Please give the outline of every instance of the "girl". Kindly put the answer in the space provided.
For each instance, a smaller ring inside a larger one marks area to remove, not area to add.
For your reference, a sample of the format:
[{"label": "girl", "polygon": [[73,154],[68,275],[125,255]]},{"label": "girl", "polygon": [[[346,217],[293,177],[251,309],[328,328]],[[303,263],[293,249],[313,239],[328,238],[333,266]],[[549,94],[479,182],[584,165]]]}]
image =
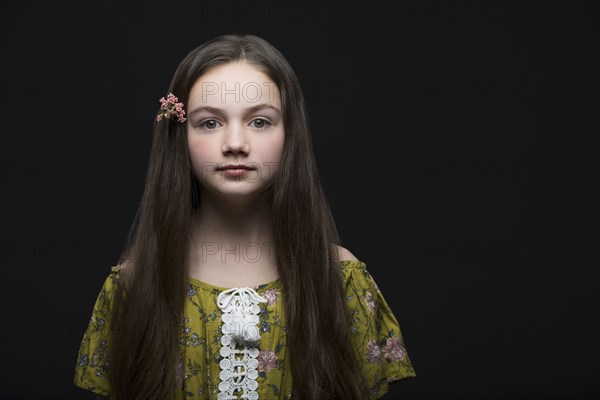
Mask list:
[{"label": "girl", "polygon": [[416,376],[405,349],[398,322],[365,265],[342,246],[318,176],[302,91],[294,72],[282,54],[263,39],[253,35],[224,35],[208,41],[190,52],[179,65],[156,118],[145,191],[125,248],[103,285],[79,349],[74,384],[111,400],[186,399],[329,399],[360,400],[382,398],[391,382]]}]

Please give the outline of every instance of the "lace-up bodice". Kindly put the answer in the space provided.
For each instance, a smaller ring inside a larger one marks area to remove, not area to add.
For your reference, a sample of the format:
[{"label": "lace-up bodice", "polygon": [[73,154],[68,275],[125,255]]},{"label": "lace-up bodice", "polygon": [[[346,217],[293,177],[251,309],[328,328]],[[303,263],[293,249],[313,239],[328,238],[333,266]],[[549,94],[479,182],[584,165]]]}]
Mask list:
[{"label": "lace-up bodice", "polygon": [[260,398],[256,390],[259,386],[255,379],[259,376],[257,370],[258,364],[257,357],[259,353],[257,347],[260,338],[260,334],[257,324],[259,320],[258,314],[260,310],[258,303],[266,303],[267,299],[259,295],[254,289],[247,287],[229,289],[221,292],[218,296],[217,303],[222,312],[221,320],[223,321],[220,353],[223,358],[220,363],[221,368],[218,400],[238,400],[237,392],[241,392],[241,399],[256,400]]}]

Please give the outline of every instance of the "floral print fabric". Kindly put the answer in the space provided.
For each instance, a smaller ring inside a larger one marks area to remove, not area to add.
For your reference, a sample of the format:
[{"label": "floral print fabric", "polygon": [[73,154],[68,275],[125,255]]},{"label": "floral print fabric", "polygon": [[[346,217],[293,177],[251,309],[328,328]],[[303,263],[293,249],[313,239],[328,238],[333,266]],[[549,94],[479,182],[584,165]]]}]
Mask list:
[{"label": "floral print fabric", "polygon": [[[370,383],[369,399],[378,399],[388,392],[390,382],[417,376],[409,359],[398,322],[364,263],[356,260],[345,260],[340,262],[344,281],[349,326],[353,345],[359,356]],[[216,399],[219,392],[221,356],[219,352],[221,345],[221,312],[217,304],[217,295],[228,288],[214,286],[190,277],[187,299],[181,323],[181,333],[178,340],[180,352],[176,370],[178,389],[174,399]],[[267,299],[267,303],[260,303],[259,321],[258,326],[260,334],[257,376],[259,399],[271,399],[292,400],[292,377],[286,343],[286,331],[283,301],[283,286],[281,280],[277,280],[254,287],[257,293]],[[107,344],[110,333],[110,318],[114,289],[119,282],[120,270],[113,266],[101,289],[94,306],[90,320],[81,342],[75,369],[74,385],[107,397],[111,388],[108,375],[110,364]]]}]

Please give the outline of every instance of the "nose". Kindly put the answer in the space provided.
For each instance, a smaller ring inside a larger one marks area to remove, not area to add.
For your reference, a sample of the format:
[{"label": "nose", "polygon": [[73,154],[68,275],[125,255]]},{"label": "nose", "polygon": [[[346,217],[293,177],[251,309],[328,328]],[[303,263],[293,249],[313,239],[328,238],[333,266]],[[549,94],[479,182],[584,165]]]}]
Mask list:
[{"label": "nose", "polygon": [[247,154],[249,151],[249,145],[244,128],[240,124],[232,123],[226,128],[224,133],[223,140],[222,148],[224,155],[229,153],[236,154],[242,152]]}]

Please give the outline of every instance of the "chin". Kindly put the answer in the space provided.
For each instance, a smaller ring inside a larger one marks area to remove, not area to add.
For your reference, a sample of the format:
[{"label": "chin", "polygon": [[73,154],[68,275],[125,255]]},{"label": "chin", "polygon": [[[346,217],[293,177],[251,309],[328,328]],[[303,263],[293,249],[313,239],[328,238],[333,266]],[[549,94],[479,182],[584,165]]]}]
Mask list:
[{"label": "chin", "polygon": [[220,187],[212,189],[221,197],[236,199],[237,198],[242,199],[246,197],[254,196],[258,194],[262,191],[262,187],[254,186],[251,187],[247,186],[248,187],[243,187],[231,188],[233,187],[226,188]]}]

